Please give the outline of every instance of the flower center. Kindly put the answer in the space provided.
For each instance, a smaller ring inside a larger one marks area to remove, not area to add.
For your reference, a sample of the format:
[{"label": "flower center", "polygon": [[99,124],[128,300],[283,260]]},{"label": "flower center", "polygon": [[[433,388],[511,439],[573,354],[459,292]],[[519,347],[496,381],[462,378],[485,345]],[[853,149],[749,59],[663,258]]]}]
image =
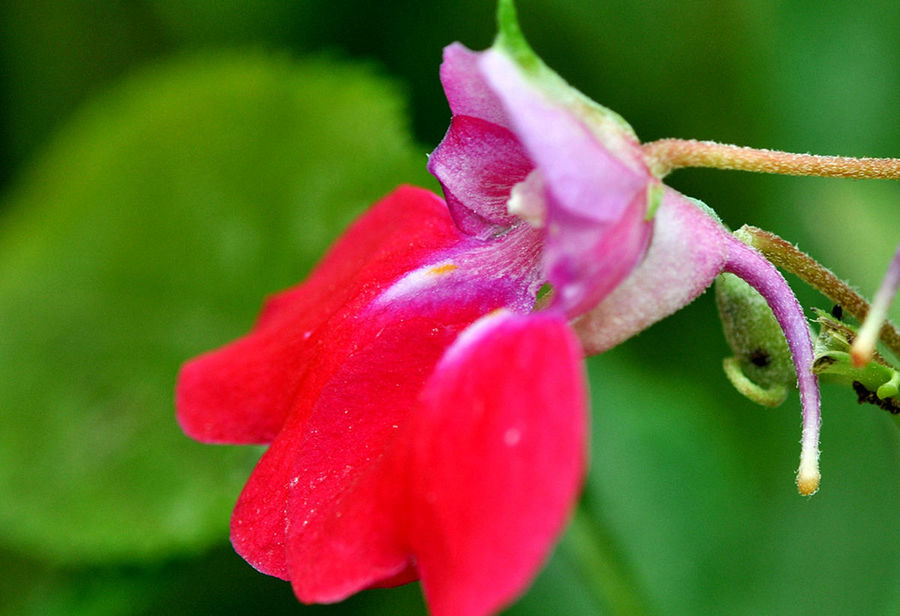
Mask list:
[{"label": "flower center", "polygon": [[543,180],[538,170],[534,168],[525,179],[515,184],[512,188],[506,205],[509,214],[519,217],[533,227],[542,229],[546,219],[547,207]]}]

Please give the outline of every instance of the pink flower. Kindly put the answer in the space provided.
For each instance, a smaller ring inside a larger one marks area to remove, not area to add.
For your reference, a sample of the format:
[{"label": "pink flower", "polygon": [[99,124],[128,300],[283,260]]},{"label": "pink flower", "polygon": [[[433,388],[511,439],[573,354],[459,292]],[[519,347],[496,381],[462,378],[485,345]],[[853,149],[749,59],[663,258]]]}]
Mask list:
[{"label": "pink flower", "polygon": [[571,315],[581,313],[595,305],[631,271],[645,251],[652,227],[652,211],[659,203],[661,184],[650,172],[639,143],[630,128],[619,117],[582,96],[539,63],[533,73],[523,69],[501,35],[495,47],[477,54],[456,43],[445,49],[441,77],[453,116],[447,135],[429,159],[429,169],[441,182],[452,214],[462,230],[480,237],[500,233],[525,219],[542,230],[544,272],[555,289],[555,304]]},{"label": "pink flower", "polygon": [[[818,392],[811,371],[812,349],[802,311],[782,278],[764,258],[732,237],[707,208],[665,187],[651,174],[635,135],[621,119],[569,88],[528,50],[517,31],[510,3],[501,2],[501,34],[491,50],[477,54],[455,44],[447,48],[441,74],[454,116],[448,135],[428,162],[444,187],[447,202],[423,190],[404,186],[385,198],[348,229],[305,283],[269,299],[253,331],[231,344],[185,364],[176,392],[179,423],[187,434],[206,443],[271,443],[236,504],[230,528],[235,549],[259,571],[290,580],[300,601],[335,602],[365,588],[399,584],[420,578],[432,614],[474,616],[495,612],[521,593],[539,570],[574,505],[585,473],[587,412],[581,354],[603,351],[691,301],[723,270],[744,277],[768,299],[787,334],[798,370],[805,414],[804,456],[817,456]],[[546,308],[534,310],[538,291],[548,281],[554,290]]]},{"label": "pink flower", "polygon": [[819,486],[818,441],[820,419],[818,382],[812,371],[812,345],[802,310],[782,276],[767,260],[732,236],[708,207],[660,184],[632,128],[618,115],[581,95],[543,64],[522,38],[511,0],[499,0],[500,32],[492,49],[477,54],[456,43],[445,49],[441,77],[453,115],[449,132],[429,160],[429,169],[441,181],[451,212],[462,230],[480,237],[501,233],[524,220],[541,230],[543,275],[556,292],[551,307],[562,310],[572,321],[587,354],[603,352],[691,302],[722,272],[734,273],[752,285],[769,303],[787,338],[797,372],[803,410],[803,434],[798,486],[802,494],[813,494]]}]

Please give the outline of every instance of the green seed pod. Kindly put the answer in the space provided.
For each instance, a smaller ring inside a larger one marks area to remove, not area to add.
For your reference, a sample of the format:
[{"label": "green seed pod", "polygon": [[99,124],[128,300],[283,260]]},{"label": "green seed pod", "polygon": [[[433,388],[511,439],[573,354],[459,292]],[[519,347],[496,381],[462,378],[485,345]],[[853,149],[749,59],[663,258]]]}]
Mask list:
[{"label": "green seed pod", "polygon": [[716,300],[726,339],[735,356],[723,360],[723,367],[728,378],[739,392],[756,403],[767,406],[779,406],[785,399],[789,391],[796,386],[796,376],[787,342],[770,308],[761,295],[745,282],[732,274],[723,274],[717,277],[715,285]]}]

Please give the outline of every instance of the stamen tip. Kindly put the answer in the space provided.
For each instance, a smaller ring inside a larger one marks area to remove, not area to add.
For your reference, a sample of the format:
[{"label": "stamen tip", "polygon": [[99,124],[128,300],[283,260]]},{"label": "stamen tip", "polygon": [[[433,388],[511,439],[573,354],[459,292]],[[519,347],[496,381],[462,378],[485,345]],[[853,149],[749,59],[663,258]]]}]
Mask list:
[{"label": "stamen tip", "polygon": [[817,468],[813,469],[804,469],[802,466],[797,475],[797,485],[799,493],[804,496],[810,496],[814,494],[818,491],[820,482],[820,474]]}]

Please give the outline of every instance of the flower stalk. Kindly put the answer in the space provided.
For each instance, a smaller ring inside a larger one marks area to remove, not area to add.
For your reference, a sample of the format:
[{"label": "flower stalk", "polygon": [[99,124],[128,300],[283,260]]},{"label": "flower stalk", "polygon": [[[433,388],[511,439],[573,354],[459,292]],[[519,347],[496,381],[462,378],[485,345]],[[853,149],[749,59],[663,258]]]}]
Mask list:
[{"label": "flower stalk", "polygon": [[708,141],[677,139],[662,139],[642,145],[654,174],[661,178],[678,168],[693,167],[703,167],[802,176],[837,177],[861,179],[900,179],[900,158],[861,158],[790,153],[780,151],[737,146]]}]

